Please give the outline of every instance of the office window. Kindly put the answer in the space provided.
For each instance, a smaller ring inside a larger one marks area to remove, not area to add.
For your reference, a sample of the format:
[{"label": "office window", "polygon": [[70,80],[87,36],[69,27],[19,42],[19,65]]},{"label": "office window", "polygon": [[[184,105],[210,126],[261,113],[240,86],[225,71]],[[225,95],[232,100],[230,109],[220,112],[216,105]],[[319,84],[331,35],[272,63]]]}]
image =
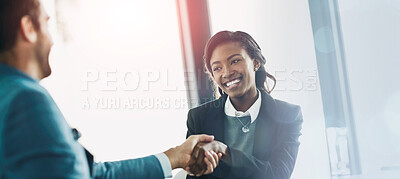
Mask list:
[{"label": "office window", "polygon": [[362,172],[361,177],[367,179],[384,178],[390,179],[398,178],[400,171],[400,114],[398,109],[400,105],[400,85],[399,81],[400,71],[398,70],[400,66],[400,27],[400,5],[399,1],[375,1],[371,0],[359,1],[355,1],[337,0],[338,4],[341,21],[343,36],[343,44],[345,50],[350,91],[354,110],[355,128],[357,133]]}]

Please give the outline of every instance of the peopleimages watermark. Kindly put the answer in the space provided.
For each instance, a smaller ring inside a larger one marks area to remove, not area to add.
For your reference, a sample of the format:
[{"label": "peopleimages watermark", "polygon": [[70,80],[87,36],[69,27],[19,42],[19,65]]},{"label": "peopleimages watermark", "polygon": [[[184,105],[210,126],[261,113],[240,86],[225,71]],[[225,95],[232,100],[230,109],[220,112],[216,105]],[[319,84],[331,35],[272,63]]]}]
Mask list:
[{"label": "peopleimages watermark", "polygon": [[[113,70],[88,70],[83,74],[81,91],[85,94],[82,100],[82,110],[143,110],[162,109],[166,110],[175,109],[187,109],[191,106],[199,104],[200,101],[209,101],[213,99],[186,99],[186,91],[194,90],[213,89],[212,83],[207,75],[197,75],[193,72],[186,72],[172,71],[167,69],[159,70],[148,70],[150,69],[124,71],[115,69]],[[314,92],[318,91],[318,78],[316,69],[280,69],[271,73],[276,77],[277,84],[273,92]],[[186,84],[198,82],[201,82],[196,84],[205,84],[204,86],[190,87]],[[272,81],[270,79],[267,86],[272,87]],[[197,74],[205,72],[198,71]]]},{"label": "peopleimages watermark", "polygon": [[[183,74],[177,74],[176,71],[165,69],[159,70],[155,69],[131,70],[119,70],[116,69],[112,70],[88,70],[84,72],[81,90],[88,92],[95,91],[110,92],[123,91],[121,92],[138,91],[150,91],[154,90],[163,91],[180,91],[210,89],[214,88],[213,87],[212,83],[207,75],[195,75],[198,74],[205,73],[203,71],[193,72],[183,72]],[[275,76],[277,85],[274,91],[318,91],[318,78],[316,69],[278,69],[271,73]],[[200,84],[205,84],[201,86],[197,85],[196,89],[191,86],[190,87],[185,84],[190,83],[195,83]],[[268,86],[272,87],[272,81],[268,81]],[[182,79],[179,81],[176,79]]]},{"label": "peopleimages watermark", "polygon": [[[155,88],[159,88],[161,87],[163,91],[175,91],[179,90],[183,91],[187,89],[180,87],[176,81],[176,73],[167,69],[160,70],[154,69],[130,70],[119,70],[115,69],[113,70],[88,70],[84,72],[84,76],[83,80],[82,91],[88,91],[92,90],[103,91],[150,91]],[[188,72],[183,74],[185,76],[181,80],[195,81],[195,73]]]}]

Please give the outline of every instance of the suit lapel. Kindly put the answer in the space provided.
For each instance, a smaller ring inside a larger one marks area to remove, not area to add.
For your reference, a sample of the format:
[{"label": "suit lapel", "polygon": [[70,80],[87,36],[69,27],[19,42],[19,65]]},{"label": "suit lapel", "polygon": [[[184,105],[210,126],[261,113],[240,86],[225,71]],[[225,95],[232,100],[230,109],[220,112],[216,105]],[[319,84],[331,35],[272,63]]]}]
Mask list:
[{"label": "suit lapel", "polygon": [[224,121],[225,117],[224,108],[226,99],[226,95],[222,95],[217,101],[217,103],[210,103],[210,105],[216,105],[211,107],[210,107],[205,119],[204,120],[204,126],[203,130],[208,134],[214,135],[214,139],[220,141],[224,141]]},{"label": "suit lapel", "polygon": [[262,102],[259,114],[256,120],[257,121],[256,126],[255,136],[254,143],[254,155],[257,157],[263,157],[264,154],[269,152],[269,151],[272,147],[272,142],[277,129],[276,128],[275,123],[273,118],[276,116],[275,101],[270,95],[263,90],[260,90],[262,99]]}]

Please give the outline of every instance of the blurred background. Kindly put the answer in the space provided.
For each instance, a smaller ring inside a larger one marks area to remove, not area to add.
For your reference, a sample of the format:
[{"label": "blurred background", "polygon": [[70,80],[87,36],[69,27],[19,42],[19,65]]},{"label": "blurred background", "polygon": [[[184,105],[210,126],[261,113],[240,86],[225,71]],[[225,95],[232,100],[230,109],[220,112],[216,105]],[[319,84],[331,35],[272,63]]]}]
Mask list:
[{"label": "blurred background", "polygon": [[203,68],[202,55],[205,42],[214,34],[222,30],[245,31],[257,41],[267,59],[266,69],[277,77],[277,85],[271,96],[302,106],[304,120],[299,153],[292,179],[327,179],[331,178],[368,179],[396,179],[400,175],[400,1],[396,0],[245,0],[113,0],[42,0],[51,17],[50,24],[54,45],[49,58],[54,74],[41,82],[51,93],[70,125],[82,133],[81,143],[94,154],[96,161],[112,161],[140,157],[162,152],[185,141],[186,132],[186,116],[189,109],[212,99],[213,90]]}]

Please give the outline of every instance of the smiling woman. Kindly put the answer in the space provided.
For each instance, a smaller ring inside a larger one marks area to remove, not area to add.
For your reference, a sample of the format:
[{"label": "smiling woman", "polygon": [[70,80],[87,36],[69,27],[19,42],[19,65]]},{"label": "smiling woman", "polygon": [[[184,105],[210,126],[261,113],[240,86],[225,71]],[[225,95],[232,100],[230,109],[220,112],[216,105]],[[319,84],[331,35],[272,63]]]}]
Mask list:
[{"label": "smiling woman", "polygon": [[231,179],[242,178],[268,178],[289,179],[292,173],[297,156],[299,145],[298,139],[301,134],[302,114],[299,106],[274,99],[270,96],[266,83],[267,77],[276,80],[264,70],[265,59],[259,46],[251,36],[244,32],[223,31],[214,35],[208,42],[205,48],[204,61],[210,75],[216,84],[221,97],[211,102],[202,105],[189,111],[187,125],[188,129],[187,136],[204,133],[214,135],[216,140],[208,144],[200,145],[195,149],[197,156],[193,156],[190,165],[190,171],[195,174],[204,166],[202,154],[209,152],[222,153],[221,162],[212,174],[203,178],[211,179],[227,178]]},{"label": "smiling woman", "polygon": [[[214,79],[218,86],[230,96],[232,100],[240,99],[245,100],[253,100],[253,102],[247,103],[252,105],[257,94],[255,82],[255,75],[254,71],[257,71],[260,66],[259,60],[252,60],[244,49],[243,49],[241,44],[237,42],[227,42],[216,47],[211,58],[210,64],[211,62],[212,75]],[[246,104],[245,102],[240,104]],[[242,108],[248,108],[247,106]]]},{"label": "smiling woman", "polygon": [[[219,61],[221,55],[227,55],[222,52],[228,53],[230,56],[225,60],[229,61],[233,59],[236,59],[232,61],[235,63],[245,59],[245,61],[251,59],[253,62],[246,62],[250,69],[254,69],[255,73],[255,80],[250,80],[251,81],[255,81],[256,86],[263,89],[269,93],[273,90],[276,84],[276,79],[265,70],[265,66],[266,61],[265,57],[261,53],[261,49],[252,37],[246,33],[240,32],[235,32],[221,31],[212,37],[207,44],[204,55],[205,65],[209,73],[209,75],[214,77],[214,70],[218,74],[217,72],[221,70],[219,65],[217,69],[213,69],[212,65],[217,64],[221,65],[221,61]],[[274,85],[270,91],[266,82],[266,78],[270,78],[274,83]],[[220,89],[219,87],[216,96],[222,95],[221,87]],[[237,46],[233,48],[228,46]],[[218,80],[214,82],[218,84]],[[214,61],[209,61],[212,59]],[[228,43],[233,42],[235,43]]]}]

